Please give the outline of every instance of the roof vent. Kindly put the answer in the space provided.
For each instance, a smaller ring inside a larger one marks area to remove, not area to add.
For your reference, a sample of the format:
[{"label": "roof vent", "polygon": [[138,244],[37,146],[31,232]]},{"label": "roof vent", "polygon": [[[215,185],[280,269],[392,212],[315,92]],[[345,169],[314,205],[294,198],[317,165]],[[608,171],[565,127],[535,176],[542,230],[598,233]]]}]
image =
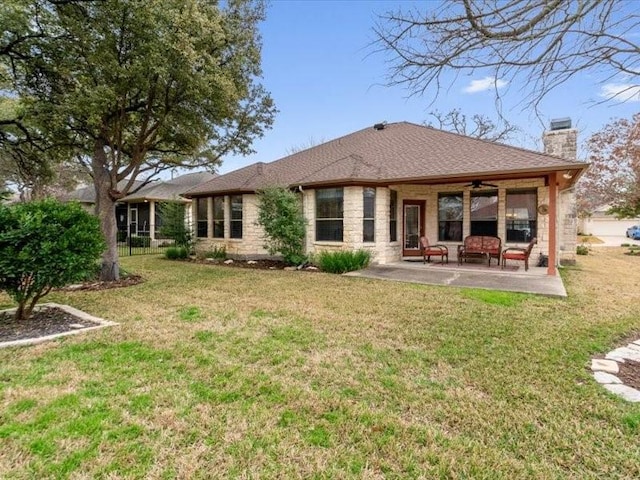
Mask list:
[{"label": "roof vent", "polygon": [[376,130],[384,130],[387,123],[386,121],[384,122],[374,124],[373,128]]},{"label": "roof vent", "polygon": [[552,119],[550,125],[550,130],[553,131],[560,130],[569,129],[572,127],[571,122],[572,124],[570,117],[565,117],[567,118]]}]

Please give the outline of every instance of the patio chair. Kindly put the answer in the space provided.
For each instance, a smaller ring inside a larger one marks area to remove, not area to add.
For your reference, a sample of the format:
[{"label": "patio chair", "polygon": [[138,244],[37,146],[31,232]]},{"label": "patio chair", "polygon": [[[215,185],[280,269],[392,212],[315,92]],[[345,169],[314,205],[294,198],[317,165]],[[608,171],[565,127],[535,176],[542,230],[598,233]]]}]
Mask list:
[{"label": "patio chair", "polygon": [[430,262],[430,257],[432,256],[441,258],[441,263],[448,263],[448,247],[444,245],[438,244],[430,245],[426,236],[421,236],[420,241],[421,253],[423,257],[423,263]]},{"label": "patio chair", "polygon": [[533,246],[537,243],[537,238],[533,238],[529,244],[524,248],[511,247],[506,249],[502,252],[502,269],[505,269],[507,259],[511,260],[515,260],[524,261],[525,265],[525,271],[529,270],[528,269],[529,256],[530,256]]}]

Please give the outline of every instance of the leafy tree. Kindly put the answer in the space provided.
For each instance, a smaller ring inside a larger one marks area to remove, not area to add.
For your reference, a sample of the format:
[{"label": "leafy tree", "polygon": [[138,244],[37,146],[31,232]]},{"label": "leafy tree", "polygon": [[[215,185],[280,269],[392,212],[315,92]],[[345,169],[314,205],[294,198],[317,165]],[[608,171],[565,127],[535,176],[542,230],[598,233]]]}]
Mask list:
[{"label": "leafy tree", "polygon": [[507,1],[459,0],[425,4],[432,8],[428,11],[415,7],[382,15],[375,30],[378,48],[392,57],[388,83],[406,85],[413,94],[433,93],[436,97],[441,87],[450,85],[448,74],[489,72],[496,80],[522,78],[527,105],[535,107],[551,91],[578,74],[598,73],[608,80],[620,74],[631,80],[622,84],[612,95],[619,99],[638,94],[638,58],[640,46],[634,33],[640,25],[635,3],[616,0],[584,1],[564,0],[515,0]]},{"label": "leafy tree", "polygon": [[434,111],[429,114],[434,120],[426,123],[430,126],[467,136],[494,142],[499,142],[504,143],[520,130],[518,127],[511,124],[506,120],[499,123],[496,123],[486,116],[481,114],[474,114],[470,119],[459,109],[453,109],[445,114],[438,111]]},{"label": "leafy tree", "polygon": [[72,148],[79,162],[91,176],[96,190],[96,211],[107,246],[102,258],[101,279],[117,279],[119,275],[116,235],[115,202],[132,191],[136,179],[148,179],[169,168],[216,167],[224,154],[252,152],[252,141],[271,125],[275,111],[271,98],[257,80],[261,76],[259,23],[264,17],[264,4],[259,0],[231,0],[223,4],[202,0],[166,0],[44,1],[15,0],[0,9],[0,24],[9,26],[0,40],[0,81],[10,85],[9,94],[20,98],[28,118],[46,136]]},{"label": "leafy tree", "polygon": [[269,187],[258,192],[258,218],[257,223],[264,229],[266,242],[265,246],[272,255],[279,253],[288,264],[299,265],[305,261],[304,244],[306,222],[302,213],[301,202],[295,193],[283,187]]},{"label": "leafy tree", "polygon": [[587,143],[589,152],[589,159],[591,166],[579,181],[577,188],[577,194],[579,209],[582,214],[588,213],[598,206],[609,203],[612,207],[610,212],[622,217],[635,217],[640,215],[640,112],[629,119],[615,119],[590,137]]},{"label": "leafy tree", "polygon": [[97,218],[84,211],[79,204],[72,203],[62,204],[50,199],[37,202],[19,203],[9,206],[0,206],[0,288],[6,291],[18,304],[15,318],[21,321],[28,318],[37,302],[51,290],[85,278],[88,273],[94,270],[96,262],[104,246]]},{"label": "leafy tree", "polygon": [[159,230],[160,235],[166,238],[173,239],[177,247],[184,247],[190,249],[192,241],[191,227],[186,224],[185,217],[185,204],[177,202],[167,202],[157,205],[156,208],[159,208],[162,219],[162,224]]}]

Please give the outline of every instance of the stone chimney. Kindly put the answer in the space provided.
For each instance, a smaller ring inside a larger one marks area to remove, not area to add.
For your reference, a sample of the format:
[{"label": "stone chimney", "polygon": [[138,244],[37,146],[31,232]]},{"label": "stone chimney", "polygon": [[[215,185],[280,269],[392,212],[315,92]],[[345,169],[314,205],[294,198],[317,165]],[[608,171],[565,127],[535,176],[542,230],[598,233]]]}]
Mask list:
[{"label": "stone chimney", "polygon": [[577,157],[577,130],[571,127],[571,118],[554,119],[551,122],[550,130],[544,132],[543,137],[544,153],[551,155],[560,157],[570,161],[576,161]]},{"label": "stone chimney", "polygon": [[[558,193],[557,241],[558,249],[557,255],[560,265],[572,265],[576,264],[577,228],[576,201],[574,189],[571,188]],[[577,161],[577,130],[571,127],[571,118],[566,118],[551,120],[550,130],[543,132],[544,153],[562,158],[569,161]]]}]

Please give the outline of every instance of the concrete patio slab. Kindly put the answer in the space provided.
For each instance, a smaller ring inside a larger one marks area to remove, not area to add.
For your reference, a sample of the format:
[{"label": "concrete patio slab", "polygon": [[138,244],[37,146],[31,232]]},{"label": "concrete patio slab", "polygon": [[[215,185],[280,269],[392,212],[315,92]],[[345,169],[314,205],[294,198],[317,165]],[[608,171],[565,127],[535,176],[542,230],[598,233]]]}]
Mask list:
[{"label": "concrete patio slab", "polygon": [[362,270],[345,274],[349,276],[380,279],[421,284],[440,285],[518,292],[535,294],[556,297],[567,297],[566,290],[560,276],[547,276],[546,268],[532,267],[526,273],[523,268],[516,271],[502,270],[498,267],[469,266],[465,265],[458,267],[454,265],[442,266],[417,262],[402,261],[384,265],[374,265]]}]

